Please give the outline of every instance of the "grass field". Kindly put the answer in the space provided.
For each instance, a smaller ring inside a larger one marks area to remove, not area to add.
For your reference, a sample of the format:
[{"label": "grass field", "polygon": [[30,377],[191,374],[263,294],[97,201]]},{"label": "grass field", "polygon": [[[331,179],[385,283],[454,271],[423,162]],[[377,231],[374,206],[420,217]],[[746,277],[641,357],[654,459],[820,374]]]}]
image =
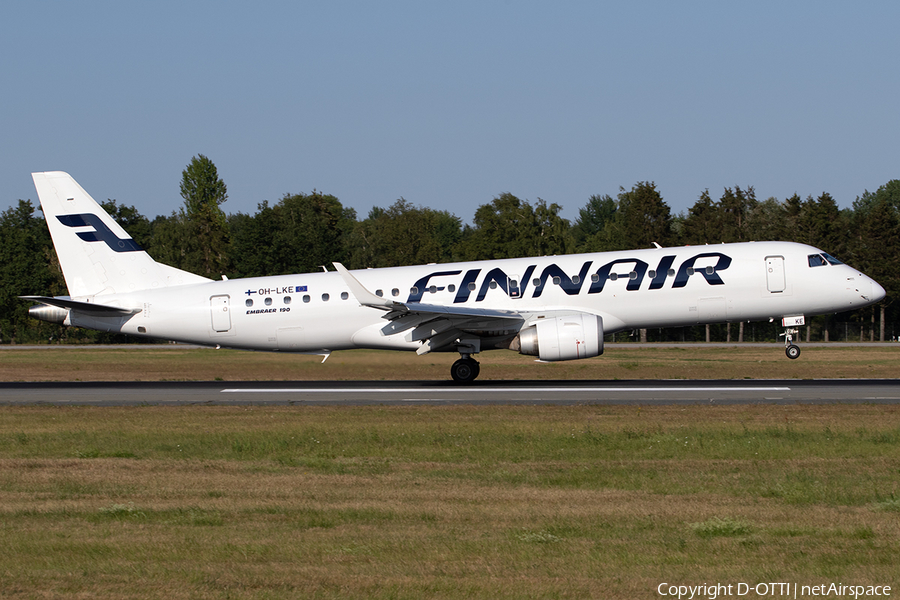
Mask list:
[{"label": "grass field", "polygon": [[[0,598],[661,598],[657,586],[781,582],[800,584],[891,585],[895,595],[900,583],[900,408],[890,405],[754,406],[258,407],[0,407]],[[51,379],[70,372],[94,380],[100,372],[141,379],[303,379],[316,370],[375,379],[382,375],[446,379],[446,364],[427,356],[393,363],[382,353],[345,353],[319,366],[317,358],[191,350],[108,351],[0,350],[4,379],[11,363],[28,364]],[[729,350],[619,350],[589,363],[581,378],[694,377],[749,377],[754,369],[798,369],[772,377],[810,377],[817,369],[891,377],[892,348],[805,349],[800,361],[789,361],[775,348]],[[517,356],[485,354],[481,370],[532,379],[545,367]],[[424,371],[403,371],[418,358]]]},{"label": "grass field", "polygon": [[[127,346],[120,348],[103,348],[52,346],[22,349],[0,345],[0,381],[69,381],[254,380],[448,380],[450,366],[459,356],[453,353],[436,353],[423,356],[401,352],[358,350],[336,352],[323,364],[320,356],[167,346]],[[589,359],[556,363],[536,363],[533,358],[506,351],[480,353],[481,379],[525,380],[532,379],[578,379],[601,380],[643,379],[733,379],[756,378],[780,379],[839,378],[895,378],[900,376],[900,344],[820,347],[804,347],[800,359],[789,361],[780,345],[713,347],[699,344],[695,347],[631,347],[627,345],[609,346],[605,354]]]}]

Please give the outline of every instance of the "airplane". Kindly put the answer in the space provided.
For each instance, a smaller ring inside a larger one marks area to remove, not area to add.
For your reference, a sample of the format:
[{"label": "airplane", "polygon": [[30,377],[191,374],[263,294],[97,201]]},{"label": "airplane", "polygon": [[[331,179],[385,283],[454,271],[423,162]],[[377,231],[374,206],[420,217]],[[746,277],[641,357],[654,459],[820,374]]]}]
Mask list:
[{"label": "airplane", "polygon": [[807,316],[862,308],[884,299],[886,290],[872,279],[816,247],[792,242],[751,242],[636,250],[408,266],[350,271],[337,261],[332,271],[215,281],[156,262],[65,172],[41,172],[32,174],[70,296],[22,296],[38,303],[29,309],[30,317],[58,324],[215,347],[324,355],[323,363],[333,351],[358,348],[460,353],[450,373],[455,383],[472,383],[481,369],[473,356],[490,349],[510,349],[546,362],[596,357],[604,352],[604,335],[624,330],[758,320],[782,320],[786,356],[795,360],[801,351],[792,338]]}]

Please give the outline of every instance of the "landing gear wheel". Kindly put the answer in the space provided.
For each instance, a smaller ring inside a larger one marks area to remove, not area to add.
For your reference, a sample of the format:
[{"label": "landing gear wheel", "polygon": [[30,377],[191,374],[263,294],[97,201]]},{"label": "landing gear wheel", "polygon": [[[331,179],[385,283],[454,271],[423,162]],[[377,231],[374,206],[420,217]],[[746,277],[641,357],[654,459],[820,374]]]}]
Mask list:
[{"label": "landing gear wheel", "polygon": [[800,355],[801,350],[800,350],[799,346],[791,344],[792,345],[787,346],[785,350],[786,356],[790,359],[797,359]]},{"label": "landing gear wheel", "polygon": [[470,358],[461,358],[454,363],[451,368],[451,376],[456,383],[465,384],[471,383],[476,379],[480,372],[480,367],[478,362]]}]

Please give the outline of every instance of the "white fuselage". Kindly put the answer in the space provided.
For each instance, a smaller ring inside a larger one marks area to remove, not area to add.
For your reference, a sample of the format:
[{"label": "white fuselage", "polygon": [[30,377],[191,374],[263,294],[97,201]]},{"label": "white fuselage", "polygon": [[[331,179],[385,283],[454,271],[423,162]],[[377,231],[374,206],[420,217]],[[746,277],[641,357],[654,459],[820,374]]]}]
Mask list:
[{"label": "white fuselage", "polygon": [[[570,311],[601,316],[605,333],[626,329],[683,326],[831,313],[860,308],[884,297],[884,290],[876,282],[848,265],[824,263],[813,267],[808,257],[822,252],[810,246],[786,242],[743,243],[426,265],[353,271],[357,280],[374,294],[413,306],[420,304],[511,311],[522,314],[525,326],[546,311]],[[114,318],[73,313],[66,324],[184,342],[254,350],[312,352],[357,348],[419,350],[421,341],[411,341],[403,333],[383,334],[385,312],[359,303],[337,271],[207,282],[101,296],[103,304],[141,310],[130,316]]]}]

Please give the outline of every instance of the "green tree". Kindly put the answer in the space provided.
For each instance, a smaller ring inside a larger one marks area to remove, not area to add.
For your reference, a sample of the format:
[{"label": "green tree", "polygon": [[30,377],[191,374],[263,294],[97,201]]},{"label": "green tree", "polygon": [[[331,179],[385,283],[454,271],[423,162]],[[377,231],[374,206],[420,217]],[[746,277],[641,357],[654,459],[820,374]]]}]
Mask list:
[{"label": "green tree", "polygon": [[749,216],[757,202],[755,196],[754,187],[748,187],[745,191],[736,185],[734,188],[725,188],[723,194],[718,203],[718,208],[720,215],[721,235],[717,241],[726,243],[750,241],[749,224]]},{"label": "green tree", "polygon": [[688,215],[684,219],[682,224],[681,239],[682,243],[692,245],[704,244],[718,239],[721,233],[720,216],[718,208],[711,198],[706,189],[688,211]]},{"label": "green tree", "polygon": [[843,254],[846,245],[847,217],[838,207],[832,196],[827,193],[823,193],[815,200],[811,195],[801,205],[799,214],[795,218],[793,240],[823,249],[832,254]]},{"label": "green tree", "polygon": [[690,209],[682,224],[682,242],[688,244],[725,243],[748,241],[756,239],[753,232],[755,211],[759,203],[755,199],[754,187],[748,187],[745,191],[736,185],[734,188],[725,188],[719,201],[713,202],[707,189],[702,193],[697,201]]},{"label": "green tree", "polygon": [[65,290],[62,278],[50,270],[51,260],[55,259],[49,234],[44,219],[34,216],[34,208],[30,200],[19,200],[18,205],[0,213],[0,342],[9,343],[46,340],[57,331],[58,327],[30,319],[27,315],[29,303],[21,300],[17,296],[41,294],[63,295]]},{"label": "green tree", "polygon": [[887,295],[878,308],[881,323],[879,339],[884,340],[886,310],[900,294],[900,180],[892,180],[878,189],[875,193],[866,192],[855,202],[852,227],[853,235],[848,248],[851,264],[877,281],[885,288]]},{"label": "green tree", "polygon": [[752,207],[747,217],[748,225],[747,229],[750,240],[761,241],[771,241],[786,240],[791,237],[787,235],[788,229],[785,205],[773,197],[770,197]]},{"label": "green tree", "polygon": [[570,252],[573,246],[569,221],[559,215],[561,208],[558,204],[548,204],[540,198],[535,206],[509,193],[504,193],[497,197],[489,204],[482,205],[476,210],[472,227],[466,227],[463,238],[463,258],[474,260],[562,254]]},{"label": "green tree", "polygon": [[621,187],[618,197],[619,211],[622,215],[623,233],[631,248],[644,248],[649,247],[655,242],[664,246],[673,244],[674,238],[672,228],[673,221],[670,209],[663,199],[653,182],[639,182],[628,191]]},{"label": "green tree", "polygon": [[229,233],[226,217],[220,206],[227,200],[227,189],[225,184],[219,177],[214,163],[203,154],[194,157],[182,173],[180,191],[185,203],[181,214],[186,225],[188,237],[182,241],[186,251],[181,268],[206,276],[214,277],[227,271],[228,264]]},{"label": "green tree", "polygon": [[382,267],[447,262],[454,259],[454,253],[461,236],[461,221],[450,213],[423,207],[417,207],[401,197],[389,208],[374,207],[365,220],[356,224],[350,236],[350,263],[353,268]]},{"label": "green tree", "polygon": [[539,197],[534,207],[535,224],[537,228],[536,235],[536,254],[541,256],[566,254],[572,252],[574,247],[569,220],[560,217],[561,206],[555,203],[548,204]]},{"label": "green tree", "polygon": [[253,217],[241,214],[229,216],[229,223],[232,236],[232,262],[236,276],[253,276],[313,272],[336,261],[345,261],[347,257],[347,247],[346,238],[356,221],[355,210],[343,207],[336,197],[315,191],[310,194],[285,195],[275,206],[270,207],[267,202],[260,203],[258,213]]},{"label": "green tree", "polygon": [[617,227],[616,219],[618,208],[617,201],[608,195],[592,195],[584,207],[579,210],[579,214],[571,230],[574,245],[576,252],[595,252],[619,249],[613,241],[616,237]]},{"label": "green tree", "polygon": [[281,249],[276,247],[276,233],[280,224],[273,208],[265,201],[258,205],[258,211],[253,215],[239,213],[228,215],[229,230],[231,234],[230,257],[231,275],[235,277],[258,277],[282,272],[282,266],[276,256],[282,255]]},{"label": "green tree", "polygon": [[191,239],[191,228],[183,211],[179,211],[167,216],[157,216],[150,222],[150,237],[149,244],[143,248],[157,261],[170,266],[200,274],[201,269],[197,267],[195,260],[198,254],[196,240]]}]

